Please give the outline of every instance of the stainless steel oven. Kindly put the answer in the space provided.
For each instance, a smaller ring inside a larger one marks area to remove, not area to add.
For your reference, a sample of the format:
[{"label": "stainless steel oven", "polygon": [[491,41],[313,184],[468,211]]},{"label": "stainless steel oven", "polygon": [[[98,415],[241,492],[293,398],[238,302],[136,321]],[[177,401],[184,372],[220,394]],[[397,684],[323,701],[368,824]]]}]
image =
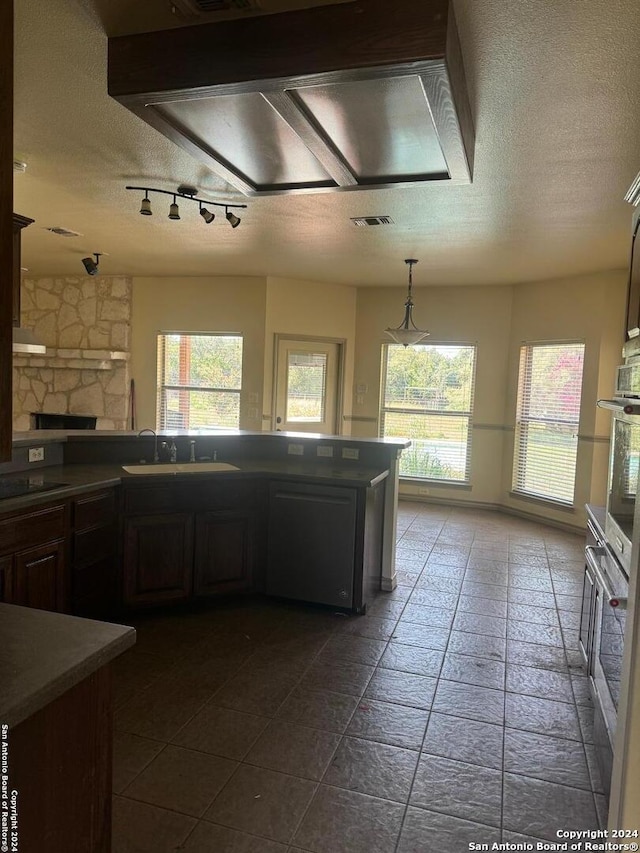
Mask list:
[{"label": "stainless steel oven", "polygon": [[586,562],[580,632],[580,644],[586,663],[594,705],[594,723],[597,754],[604,785],[608,794],[613,756],[613,744],[618,710],[628,588],[627,577],[598,529],[590,521],[585,557]]},{"label": "stainless steel oven", "polygon": [[598,406],[613,410],[605,528],[606,539],[628,577],[631,569],[631,550],[633,535],[633,522],[640,467],[640,400],[616,398],[612,400],[598,400]]}]

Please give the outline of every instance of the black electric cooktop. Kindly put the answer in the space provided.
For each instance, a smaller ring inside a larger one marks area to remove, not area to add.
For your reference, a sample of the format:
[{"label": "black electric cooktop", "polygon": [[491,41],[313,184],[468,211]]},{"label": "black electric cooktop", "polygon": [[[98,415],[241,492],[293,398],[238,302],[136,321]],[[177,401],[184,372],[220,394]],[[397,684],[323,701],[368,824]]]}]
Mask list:
[{"label": "black electric cooktop", "polygon": [[33,476],[29,477],[24,477],[0,478],[0,500],[8,498],[12,498],[50,490],[64,486],[67,484],[48,481],[44,481],[43,476]]}]

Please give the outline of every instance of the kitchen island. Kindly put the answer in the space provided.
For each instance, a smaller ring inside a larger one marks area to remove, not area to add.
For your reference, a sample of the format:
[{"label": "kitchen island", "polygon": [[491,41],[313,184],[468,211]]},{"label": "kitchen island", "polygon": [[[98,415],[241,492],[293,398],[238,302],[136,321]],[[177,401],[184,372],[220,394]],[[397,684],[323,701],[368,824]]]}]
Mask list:
[{"label": "kitchen island", "polygon": [[[188,601],[225,592],[262,592],[363,612],[377,590],[395,588],[394,552],[399,453],[409,442],[284,433],[225,432],[163,435],[81,431],[76,432],[38,431],[16,437],[13,462],[0,473],[6,480],[28,477],[45,490],[0,500],[0,575],[5,564],[5,600],[30,606],[43,606],[88,615],[104,615],[99,606],[110,601],[130,608]],[[189,459],[217,459],[233,466],[233,470],[202,473]],[[162,445],[174,440],[183,471],[173,474]],[[28,541],[27,527],[32,531],[40,525],[44,529],[38,541]],[[134,464],[140,473],[129,473],[122,467]],[[53,583],[58,588],[54,597],[45,595]],[[40,462],[28,463],[32,456],[45,456]],[[31,508],[28,526],[22,517]]]},{"label": "kitchen island", "polygon": [[[0,792],[0,814],[7,814],[9,838],[8,849],[28,853],[111,853],[111,758],[112,754],[111,661],[135,643],[135,629],[123,626],[103,623],[46,611],[0,604],[0,739],[2,743],[3,774],[8,777]],[[17,832],[17,846],[11,846],[11,832]]]}]

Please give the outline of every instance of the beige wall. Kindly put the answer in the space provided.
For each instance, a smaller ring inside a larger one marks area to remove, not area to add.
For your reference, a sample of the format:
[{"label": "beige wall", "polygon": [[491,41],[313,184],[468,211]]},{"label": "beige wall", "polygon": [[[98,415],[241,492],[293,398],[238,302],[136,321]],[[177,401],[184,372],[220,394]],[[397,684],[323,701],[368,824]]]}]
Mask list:
[{"label": "beige wall", "polygon": [[[596,407],[597,399],[612,396],[615,377],[615,367],[621,362],[627,274],[623,271],[612,271],[593,275],[514,286],[505,422],[507,426],[503,463],[503,501],[507,506],[536,514],[565,523],[585,525],[584,503],[589,502],[604,504],[609,450],[610,413]],[[522,342],[568,340],[585,341],[585,354],[575,493],[575,511],[557,510],[510,496],[519,351]]]},{"label": "beige wall", "polygon": [[345,361],[343,377],[343,427],[339,432],[349,434],[354,365],[356,318],[356,289],[352,287],[269,277],[267,281],[264,363],[264,399],[262,411],[264,415],[263,427],[267,430],[271,429],[273,381],[274,341],[276,334],[296,335],[339,339],[345,341]]},{"label": "beige wall", "polygon": [[[264,348],[264,323],[266,304],[266,282],[264,278],[235,277],[185,278],[145,278],[133,279],[131,370],[136,386],[138,428],[155,427],[156,417],[156,373],[157,333],[163,331],[197,332],[217,331],[242,334],[244,351],[240,425],[242,429],[259,430],[262,395]],[[250,402],[249,394],[258,394],[258,403]],[[257,409],[257,418],[249,417],[249,409]]]},{"label": "beige wall", "polygon": [[[615,366],[620,363],[624,317],[626,272],[614,271],[589,276],[513,286],[463,287],[425,287],[414,289],[415,317],[418,327],[430,329],[429,342],[477,343],[477,355],[472,457],[470,488],[428,483],[428,499],[447,499],[506,505],[517,510],[574,525],[584,524],[583,504],[588,501],[604,503],[608,456],[609,414],[596,408],[597,399],[612,394]],[[577,512],[567,513],[544,504],[510,497],[519,346],[525,341],[562,340],[585,340],[586,348],[576,491]],[[358,290],[356,365],[354,383],[368,386],[361,403],[354,397],[355,432],[369,436],[377,435],[380,386],[380,348],[385,339],[383,328],[398,323],[402,315],[403,294],[396,288],[363,288]],[[422,487],[406,483],[401,486],[401,494],[416,495]]]}]

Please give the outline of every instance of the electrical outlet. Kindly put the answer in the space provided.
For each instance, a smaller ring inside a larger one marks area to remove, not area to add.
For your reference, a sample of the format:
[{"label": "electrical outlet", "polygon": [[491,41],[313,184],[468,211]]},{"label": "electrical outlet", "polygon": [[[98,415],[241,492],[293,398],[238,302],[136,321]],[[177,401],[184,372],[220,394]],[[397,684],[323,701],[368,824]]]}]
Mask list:
[{"label": "electrical outlet", "polygon": [[333,446],[321,445],[317,447],[317,457],[325,457],[329,458],[333,457],[334,451]]},{"label": "electrical outlet", "polygon": [[289,455],[293,455],[300,456],[304,455],[304,445],[300,444],[294,444],[290,443],[288,446],[287,451]]},{"label": "electrical outlet", "polygon": [[429,495],[430,493],[430,489],[425,487],[420,487],[418,490],[418,494],[421,495]]},{"label": "electrical outlet", "polygon": [[45,451],[43,446],[28,449],[28,462],[31,463],[37,462],[44,461],[45,455]]},{"label": "electrical outlet", "polygon": [[342,459],[359,460],[359,449],[350,447],[346,447],[342,449]]}]

